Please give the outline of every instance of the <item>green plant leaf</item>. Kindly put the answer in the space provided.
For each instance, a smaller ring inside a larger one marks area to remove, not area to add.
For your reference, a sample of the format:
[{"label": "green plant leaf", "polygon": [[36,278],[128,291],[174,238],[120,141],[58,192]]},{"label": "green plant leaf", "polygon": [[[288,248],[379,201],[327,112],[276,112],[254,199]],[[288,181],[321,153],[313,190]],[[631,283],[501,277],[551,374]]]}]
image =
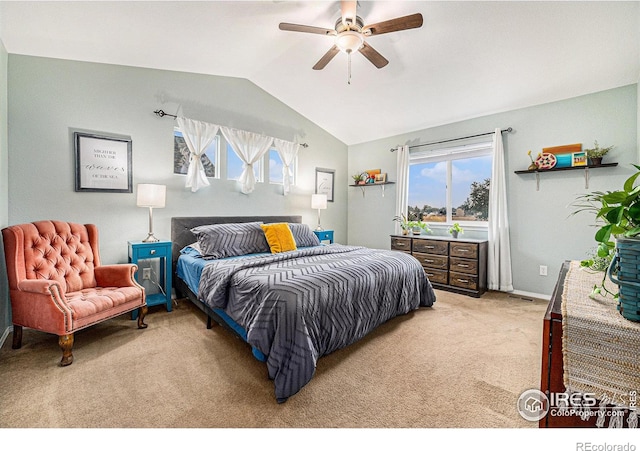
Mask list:
[{"label": "green plant leaf", "polygon": [[612,226],[613,225],[609,224],[604,226],[597,231],[595,235],[595,239],[597,242],[604,243],[608,242],[610,239]]},{"label": "green plant leaf", "polygon": [[626,191],[616,191],[605,194],[602,198],[603,200],[609,204],[616,204],[624,202],[624,201],[628,196],[628,192]]},{"label": "green plant leaf", "polygon": [[[636,172],[635,174],[634,174],[625,181],[624,186],[624,190],[627,192],[631,192],[636,179],[640,176],[640,172]],[[637,168],[640,170],[640,167],[633,165]]]},{"label": "green plant leaf", "polygon": [[612,209],[606,213],[605,217],[608,222],[612,224],[616,224],[620,222],[623,218],[624,212],[624,208],[623,206],[619,206]]}]

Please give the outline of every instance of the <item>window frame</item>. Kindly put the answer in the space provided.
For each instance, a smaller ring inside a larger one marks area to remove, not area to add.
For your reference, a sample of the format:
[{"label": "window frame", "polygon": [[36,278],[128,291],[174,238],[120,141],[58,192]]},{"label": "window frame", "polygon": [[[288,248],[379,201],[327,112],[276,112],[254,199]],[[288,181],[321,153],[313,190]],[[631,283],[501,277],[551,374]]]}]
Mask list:
[{"label": "window frame", "polygon": [[[452,147],[443,147],[420,151],[410,152],[409,157],[409,169],[412,165],[421,164],[446,162],[447,172],[445,185],[445,203],[446,217],[444,223],[432,223],[437,226],[444,227],[450,227],[455,221],[467,228],[474,228],[487,229],[489,225],[489,218],[485,221],[461,221],[453,219],[452,193],[453,179],[453,161],[488,156],[494,157],[492,141],[482,141],[476,143],[456,146]],[[408,188],[410,188],[410,179],[408,179]]]},{"label": "window frame", "polygon": [[[215,142],[216,147],[215,152],[215,160],[213,163],[215,170],[214,176],[210,176],[206,175],[207,179],[221,179],[222,167],[220,146],[221,142],[221,136],[216,133]],[[176,133],[180,133],[182,137],[182,132],[179,127],[175,126],[173,131],[174,153],[174,167],[172,171],[173,175],[184,176],[186,177],[188,173],[188,168],[190,164],[190,157],[189,159],[189,163],[187,166],[187,173],[175,172],[175,145]],[[209,147],[211,147],[212,143]]]},{"label": "window frame", "polygon": [[[298,156],[296,155],[290,167],[292,173],[290,186],[295,186],[297,179],[298,160]],[[280,161],[281,165],[284,165],[279,153],[275,147],[271,147],[268,152],[266,156],[268,162],[271,160],[271,152],[275,152],[278,157]],[[284,177],[281,173],[280,176],[282,180],[278,181],[271,181],[271,167],[268,163],[269,172],[269,184],[278,185],[283,185],[284,181]]]}]

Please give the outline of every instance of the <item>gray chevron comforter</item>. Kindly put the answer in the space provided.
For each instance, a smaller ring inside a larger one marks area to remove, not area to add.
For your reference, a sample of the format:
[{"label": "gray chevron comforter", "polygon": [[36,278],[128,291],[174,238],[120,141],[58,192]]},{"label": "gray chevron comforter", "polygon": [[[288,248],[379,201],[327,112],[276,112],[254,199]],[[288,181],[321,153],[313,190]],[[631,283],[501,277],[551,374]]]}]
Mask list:
[{"label": "gray chevron comforter", "polygon": [[401,252],[334,244],[263,256],[225,260],[215,260],[204,266],[198,291],[202,301],[212,308],[221,308],[247,331],[247,341],[267,356],[268,375],[274,380],[276,400],[282,403],[298,391],[313,378],[318,358],[357,341],[381,324],[392,318],[423,306],[431,306],[435,301],[435,294],[420,263],[413,256]]}]

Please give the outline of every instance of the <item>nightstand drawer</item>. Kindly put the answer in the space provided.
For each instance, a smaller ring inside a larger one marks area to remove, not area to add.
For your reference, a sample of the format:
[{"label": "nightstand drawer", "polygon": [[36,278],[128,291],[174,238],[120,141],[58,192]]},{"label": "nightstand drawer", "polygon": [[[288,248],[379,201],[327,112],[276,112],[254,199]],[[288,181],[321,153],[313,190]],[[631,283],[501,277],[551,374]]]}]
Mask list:
[{"label": "nightstand drawer", "polygon": [[447,256],[441,255],[437,255],[418,253],[413,253],[414,257],[419,260],[423,267],[427,268],[447,270],[449,265],[449,260]]},{"label": "nightstand drawer", "polygon": [[417,252],[421,253],[443,255],[448,255],[449,244],[447,241],[443,241],[420,239],[413,239],[413,252]]},{"label": "nightstand drawer", "polygon": [[468,274],[477,275],[478,273],[478,264],[476,260],[465,259],[463,258],[451,257],[450,270],[456,272]]},{"label": "nightstand drawer", "polygon": [[317,230],[313,230],[314,234],[318,237],[319,241],[328,241],[333,244],[334,238],[334,231],[332,230],[323,230],[319,231]]},{"label": "nightstand drawer", "polygon": [[474,259],[478,257],[478,245],[475,243],[464,243],[450,242],[450,256],[455,257],[473,258]]},{"label": "nightstand drawer", "polygon": [[167,246],[141,246],[134,251],[137,253],[137,259],[143,259],[163,257],[167,255]]}]

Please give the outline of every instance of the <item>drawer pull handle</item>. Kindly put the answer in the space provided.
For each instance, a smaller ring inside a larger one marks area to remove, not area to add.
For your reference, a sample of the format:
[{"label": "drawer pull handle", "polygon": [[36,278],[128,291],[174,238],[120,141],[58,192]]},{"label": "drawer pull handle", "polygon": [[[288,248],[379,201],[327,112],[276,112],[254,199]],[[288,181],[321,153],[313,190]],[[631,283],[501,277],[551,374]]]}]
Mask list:
[{"label": "drawer pull handle", "polygon": [[469,283],[470,281],[466,279],[457,279],[458,282],[465,283]]},{"label": "drawer pull handle", "polygon": [[460,249],[457,249],[457,251],[462,252],[468,252],[471,250],[464,248]]},{"label": "drawer pull handle", "polygon": [[470,266],[467,264],[457,264],[458,267],[464,268],[468,268]]},{"label": "drawer pull handle", "polygon": [[436,247],[434,246],[425,246],[425,248],[429,249],[433,249]]},{"label": "drawer pull handle", "polygon": [[404,243],[396,242],[395,245],[401,247],[407,246],[406,245],[406,243]]},{"label": "drawer pull handle", "polygon": [[427,263],[432,263],[435,261],[433,260],[427,259],[423,260]]},{"label": "drawer pull handle", "polygon": [[151,251],[150,249],[150,254],[153,255],[157,252],[155,251],[157,250],[153,249]]}]

